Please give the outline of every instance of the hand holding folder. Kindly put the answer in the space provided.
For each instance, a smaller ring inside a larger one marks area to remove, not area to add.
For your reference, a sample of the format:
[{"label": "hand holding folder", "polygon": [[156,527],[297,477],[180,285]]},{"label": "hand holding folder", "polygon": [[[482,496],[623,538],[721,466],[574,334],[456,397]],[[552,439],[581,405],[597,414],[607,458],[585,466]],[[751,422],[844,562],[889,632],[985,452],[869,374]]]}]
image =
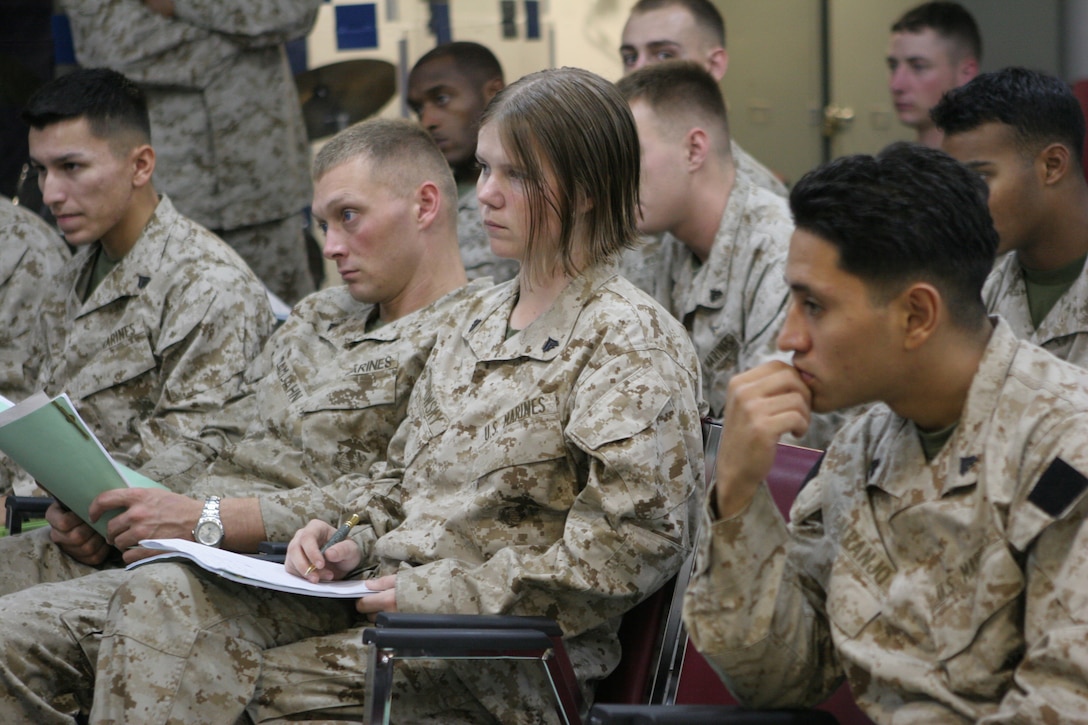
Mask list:
[{"label": "hand holding folder", "polygon": [[111,511],[92,524],[89,520],[88,510],[95,497],[105,491],[123,487],[163,487],[158,483],[114,461],[82,419],[65,393],[52,399],[43,393],[38,393],[17,404],[0,397],[0,449],[35,478],[39,485],[105,537],[108,522],[116,513]]}]

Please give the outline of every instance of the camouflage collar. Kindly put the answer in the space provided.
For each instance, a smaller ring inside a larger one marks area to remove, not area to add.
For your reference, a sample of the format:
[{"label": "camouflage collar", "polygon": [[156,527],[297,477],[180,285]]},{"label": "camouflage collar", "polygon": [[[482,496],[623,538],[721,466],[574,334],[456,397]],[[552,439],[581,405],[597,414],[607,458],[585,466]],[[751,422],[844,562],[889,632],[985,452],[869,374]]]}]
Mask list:
[{"label": "camouflage collar", "polygon": [[548,310],[526,328],[506,339],[507,324],[517,298],[518,284],[517,278],[495,288],[496,294],[484,307],[480,315],[468,321],[463,333],[467,345],[480,360],[509,360],[522,357],[543,361],[554,359],[563,351],[567,344],[583,308],[601,286],[618,274],[615,265],[601,265],[589,269],[571,281]]}]

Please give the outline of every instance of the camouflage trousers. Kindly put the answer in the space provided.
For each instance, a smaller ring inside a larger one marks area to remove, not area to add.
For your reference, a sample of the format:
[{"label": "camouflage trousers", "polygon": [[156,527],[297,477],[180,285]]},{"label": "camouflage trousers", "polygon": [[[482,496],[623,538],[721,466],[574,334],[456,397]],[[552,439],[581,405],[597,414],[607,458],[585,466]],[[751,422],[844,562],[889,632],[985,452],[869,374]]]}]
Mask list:
[{"label": "camouflage trousers", "polygon": [[105,606],[116,587],[127,574],[122,568],[89,575],[72,581],[45,584],[0,598],[0,620],[7,624],[0,632],[0,721],[7,723],[34,723],[38,725],[71,725],[73,712],[88,710],[93,686],[100,635],[107,610]]},{"label": "camouflage trousers", "polygon": [[[0,598],[0,617],[26,625],[1,629],[8,640],[0,651],[0,718],[3,722],[70,723],[73,710],[89,711],[93,723],[188,723],[281,722],[297,720],[358,721],[363,715],[366,654],[353,601],[296,596],[235,584],[187,564],[155,563],[131,571],[113,570]],[[557,722],[540,666],[533,664],[417,661],[398,663],[394,673],[393,722],[478,723],[500,722],[532,724]]]},{"label": "camouflage trousers", "polygon": [[79,563],[63,552],[50,538],[51,528],[47,526],[13,536],[0,538],[0,559],[3,563],[3,573],[0,577],[0,597],[27,589],[39,584],[70,581],[96,572],[101,568]]},{"label": "camouflage trousers", "polygon": [[301,213],[284,219],[228,230],[214,230],[216,234],[231,246],[270,290],[288,304],[293,305],[303,297],[315,290],[314,280],[310,272],[303,229],[304,218]]}]

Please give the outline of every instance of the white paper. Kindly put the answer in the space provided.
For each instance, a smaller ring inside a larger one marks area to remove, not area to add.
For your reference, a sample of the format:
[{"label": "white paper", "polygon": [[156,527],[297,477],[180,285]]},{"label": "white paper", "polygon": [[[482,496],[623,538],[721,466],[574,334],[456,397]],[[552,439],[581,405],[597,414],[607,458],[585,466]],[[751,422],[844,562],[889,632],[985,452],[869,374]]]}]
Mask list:
[{"label": "white paper", "polygon": [[183,539],[153,539],[140,541],[140,546],[165,553],[135,562],[126,568],[130,569],[160,560],[181,558],[192,561],[205,569],[222,577],[242,584],[295,594],[331,598],[355,598],[373,593],[362,580],[343,580],[314,584],[303,578],[288,573],[282,564],[262,560],[254,557],[207,546]]}]

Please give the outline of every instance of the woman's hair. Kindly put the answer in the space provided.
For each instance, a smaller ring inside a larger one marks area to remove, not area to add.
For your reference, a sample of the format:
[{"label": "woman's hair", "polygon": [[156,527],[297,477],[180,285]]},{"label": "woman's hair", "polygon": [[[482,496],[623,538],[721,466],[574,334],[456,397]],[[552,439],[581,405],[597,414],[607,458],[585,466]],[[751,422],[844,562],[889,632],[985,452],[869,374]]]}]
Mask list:
[{"label": "woman's hair", "polygon": [[[487,106],[479,125],[494,124],[507,157],[526,175],[526,191],[529,203],[528,237],[523,265],[527,283],[553,273],[560,264],[566,274],[578,274],[575,256],[589,266],[609,261],[637,240],[636,220],[640,167],[640,154],[636,128],[628,104],[613,84],[586,70],[572,68],[540,71],[526,76],[500,91]],[[550,212],[556,214],[561,229],[555,256],[550,256],[539,238]],[[580,226],[588,240],[584,249],[573,250],[575,228]],[[549,173],[556,179],[553,189],[546,182]]]}]

